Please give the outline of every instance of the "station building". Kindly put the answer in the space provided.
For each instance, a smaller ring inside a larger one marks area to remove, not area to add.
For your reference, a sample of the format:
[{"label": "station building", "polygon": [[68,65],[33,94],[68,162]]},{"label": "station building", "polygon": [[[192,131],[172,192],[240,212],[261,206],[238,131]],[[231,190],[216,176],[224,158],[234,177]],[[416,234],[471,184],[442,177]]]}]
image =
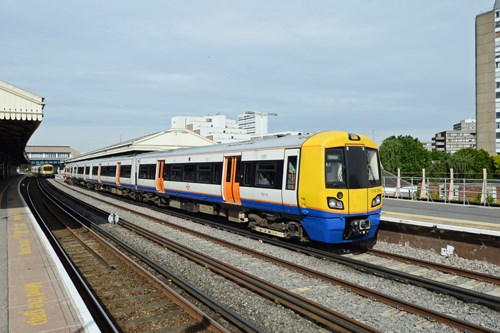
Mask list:
[{"label": "station building", "polygon": [[25,150],[26,145],[32,135],[39,126],[43,118],[43,111],[45,104],[44,98],[3,81],[0,81],[0,179],[7,178],[15,174],[19,165],[29,163]]},{"label": "station building", "polygon": [[238,116],[238,120],[229,119],[224,115],[219,114],[212,116],[177,116],[171,118],[171,128],[186,129],[193,131],[202,136],[219,143],[227,143],[238,142],[260,137],[264,137],[269,135],[268,128],[268,120],[269,116],[277,116],[277,113],[269,113],[248,111],[243,114]]},{"label": "station building", "polygon": [[29,160],[31,165],[38,165],[49,164],[53,164],[56,170],[61,169],[63,164],[66,159],[73,158],[82,154],[79,151],[69,146],[26,146],[25,152]]},{"label": "station building", "polygon": [[476,148],[476,123],[474,119],[465,119],[458,123],[453,125],[453,130],[449,130],[436,133],[432,140],[432,147],[434,150],[441,151],[453,154],[454,153],[461,149],[468,148]]}]

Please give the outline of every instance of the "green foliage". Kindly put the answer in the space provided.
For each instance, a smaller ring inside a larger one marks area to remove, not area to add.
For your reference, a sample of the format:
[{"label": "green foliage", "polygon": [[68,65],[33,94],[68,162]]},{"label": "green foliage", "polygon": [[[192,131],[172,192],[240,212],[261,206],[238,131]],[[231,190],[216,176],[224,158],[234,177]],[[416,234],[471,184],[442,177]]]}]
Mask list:
[{"label": "green foliage", "polygon": [[450,167],[450,162],[451,154],[443,152],[435,150],[431,152],[432,165],[429,171],[429,177],[445,177],[448,175]]},{"label": "green foliage", "polygon": [[450,156],[450,168],[453,168],[456,172],[456,177],[465,178],[482,178],[483,168],[486,168],[489,176],[493,173],[493,160],[487,152],[483,149],[477,150],[473,148],[466,148],[458,151],[454,154]]},{"label": "green foliage", "polygon": [[496,178],[500,178],[500,155],[497,155],[493,157],[493,163],[494,171]]},{"label": "green foliage", "polygon": [[431,165],[431,155],[423,146],[418,139],[408,136],[400,136],[396,137],[392,136],[383,141],[379,149],[381,162],[385,170],[395,174],[399,168],[406,173],[420,173],[423,168],[429,168]]},{"label": "green foliage", "polygon": [[410,136],[392,136],[384,140],[379,148],[381,162],[385,170],[395,174],[399,167],[404,175],[417,174],[421,174],[421,169],[426,168],[428,177],[448,177],[450,168],[454,168],[454,176],[457,178],[473,178],[478,179],[482,178],[483,167],[487,170],[488,177],[494,176],[500,179],[500,155],[492,157],[483,149],[477,150],[473,148],[462,149],[453,154],[437,151],[428,152],[418,140]]}]

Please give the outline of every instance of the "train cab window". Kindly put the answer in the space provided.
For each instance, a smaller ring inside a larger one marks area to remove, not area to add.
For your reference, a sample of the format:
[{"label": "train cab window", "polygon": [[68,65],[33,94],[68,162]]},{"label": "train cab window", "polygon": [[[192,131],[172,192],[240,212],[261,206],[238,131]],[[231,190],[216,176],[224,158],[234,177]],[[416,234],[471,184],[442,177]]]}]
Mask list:
[{"label": "train cab window", "polygon": [[256,164],[256,177],[255,182],[258,187],[274,187],[276,180],[276,168],[275,163],[271,162],[261,162]]},{"label": "train cab window", "polygon": [[195,170],[196,170],[196,166],[193,164],[184,164],[183,169],[183,176],[182,180],[185,181],[190,182],[194,182],[196,173]]},{"label": "train cab window", "polygon": [[372,149],[367,149],[368,175],[368,180],[371,186],[381,186],[381,180],[379,164],[378,159],[378,154],[376,150]]},{"label": "train cab window", "polygon": [[211,169],[212,165],[210,164],[202,164],[198,165],[196,177],[196,182],[201,183],[209,183],[211,179]]},{"label": "train cab window", "polygon": [[287,168],[286,189],[287,190],[295,190],[296,182],[297,159],[297,156],[289,156],[288,159]]},{"label": "train cab window", "polygon": [[345,164],[344,159],[343,148],[332,148],[326,149],[325,164],[325,170],[326,188],[346,188]]}]

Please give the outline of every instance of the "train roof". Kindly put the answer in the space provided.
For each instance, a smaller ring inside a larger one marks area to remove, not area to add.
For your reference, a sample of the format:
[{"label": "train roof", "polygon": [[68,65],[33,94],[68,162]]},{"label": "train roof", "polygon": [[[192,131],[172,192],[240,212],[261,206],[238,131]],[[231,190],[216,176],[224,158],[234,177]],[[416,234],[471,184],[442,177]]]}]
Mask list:
[{"label": "train roof", "polygon": [[310,137],[309,133],[305,135],[287,135],[283,136],[267,137],[232,143],[198,147],[179,149],[163,152],[156,152],[141,154],[142,157],[154,156],[158,154],[165,153],[172,156],[191,154],[216,153],[220,152],[224,153],[228,152],[248,150],[256,150],[276,148],[299,147]]},{"label": "train roof", "polygon": [[[289,135],[280,135],[271,137],[267,137],[232,143],[179,149],[171,150],[142,153],[135,155],[121,156],[117,157],[101,158],[108,161],[130,159],[139,156],[142,158],[154,157],[159,155],[176,156],[190,154],[196,155],[197,154],[224,153],[242,151],[257,150],[279,148],[296,148],[300,147],[307,141],[314,145],[323,145],[334,140],[338,140],[344,142],[350,139],[352,135],[359,137],[358,141],[369,146],[376,145],[373,141],[366,137],[342,131],[330,131],[313,134]],[[84,160],[73,163],[79,164],[88,162],[94,160],[102,160],[99,158],[88,160]]]}]

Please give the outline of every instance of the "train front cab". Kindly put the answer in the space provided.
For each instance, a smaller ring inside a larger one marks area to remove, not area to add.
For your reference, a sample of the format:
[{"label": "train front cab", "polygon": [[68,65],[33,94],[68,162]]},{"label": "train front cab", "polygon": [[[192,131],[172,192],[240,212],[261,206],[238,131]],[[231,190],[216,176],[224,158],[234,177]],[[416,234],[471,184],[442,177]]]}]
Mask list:
[{"label": "train front cab", "polygon": [[313,240],[327,243],[343,243],[367,240],[375,237],[379,226],[382,203],[382,190],[380,178],[380,166],[376,144],[371,140],[365,137],[343,132],[335,133],[330,132],[317,134],[306,141],[303,145],[302,150],[299,192],[299,205],[302,216],[302,224],[308,235]]},{"label": "train front cab", "polygon": [[53,178],[55,177],[54,173],[54,169],[53,165],[46,164],[41,166],[40,167],[39,172],[39,176],[45,178]]}]

